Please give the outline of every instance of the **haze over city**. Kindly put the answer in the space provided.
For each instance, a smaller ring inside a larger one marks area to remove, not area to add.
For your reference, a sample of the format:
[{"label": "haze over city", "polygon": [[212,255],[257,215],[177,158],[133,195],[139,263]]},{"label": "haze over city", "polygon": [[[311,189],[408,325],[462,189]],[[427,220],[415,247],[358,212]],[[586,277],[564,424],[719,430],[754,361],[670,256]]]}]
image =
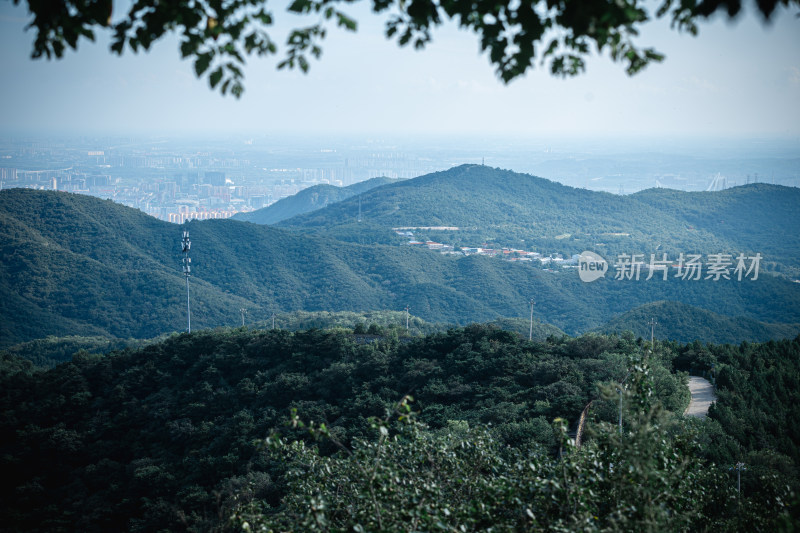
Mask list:
[{"label": "haze over city", "polygon": [[[710,191],[758,181],[800,187],[800,34],[796,17],[788,10],[779,10],[768,24],[749,11],[732,23],[718,17],[701,25],[698,38],[671,30],[666,19],[645,25],[637,44],[661,50],[667,58],[631,78],[604,53],[590,57],[585,74],[565,79],[552,77],[541,63],[507,86],[498,79],[486,55],[479,53],[478,38],[450,21],[434,31],[434,40],[423,52],[401,47],[384,37],[384,21],[360,3],[344,9],[359,22],[355,34],[333,27],[309,73],[275,69],[283,53],[269,59],[248,58],[243,98],[239,99],[210,90],[206,79],[196,79],[191,61],[181,61],[175,36],[156,42],[148,53],[109,53],[109,35],[100,35],[96,44],[83,40],[61,60],[31,60],[34,32],[23,29],[30,19],[23,6],[0,5],[0,42],[5,82],[0,90],[1,188],[20,186],[88,193],[117,201],[167,220],[180,221],[193,216],[223,217],[267,205],[315,184],[347,185],[373,177],[412,178],[465,163],[479,163],[533,174],[576,187],[625,194],[652,187]],[[282,44],[289,29],[309,23],[308,19],[277,10],[272,36]],[[113,14],[121,17],[129,6],[117,2]]]}]

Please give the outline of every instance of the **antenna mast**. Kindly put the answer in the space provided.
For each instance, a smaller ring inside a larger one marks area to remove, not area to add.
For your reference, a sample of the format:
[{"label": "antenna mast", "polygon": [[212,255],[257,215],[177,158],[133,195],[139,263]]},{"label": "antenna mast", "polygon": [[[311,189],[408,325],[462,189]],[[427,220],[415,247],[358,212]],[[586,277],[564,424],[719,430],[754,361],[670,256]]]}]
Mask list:
[{"label": "antenna mast", "polygon": [[530,298],[529,305],[530,303],[530,325],[529,336],[529,340],[532,340],[533,324],[533,313],[534,305],[535,303],[534,298]]},{"label": "antenna mast", "polygon": [[652,317],[648,323],[651,327],[651,350],[654,349],[654,328],[657,323],[657,321],[653,318]]},{"label": "antenna mast", "polygon": [[187,304],[187,332],[191,334],[191,320],[190,303],[189,280],[191,269],[191,259],[189,255],[191,244],[189,237],[189,230],[183,230],[183,237],[181,243],[183,256],[183,270],[186,280]]}]

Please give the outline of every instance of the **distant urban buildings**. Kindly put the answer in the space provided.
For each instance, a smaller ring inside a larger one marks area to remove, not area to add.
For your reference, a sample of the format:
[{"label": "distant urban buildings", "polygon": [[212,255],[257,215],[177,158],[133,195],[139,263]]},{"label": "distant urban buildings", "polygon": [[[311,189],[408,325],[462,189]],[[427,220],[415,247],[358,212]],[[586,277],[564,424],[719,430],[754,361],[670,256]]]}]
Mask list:
[{"label": "distant urban buildings", "polygon": [[62,191],[97,196],[139,209],[159,219],[175,223],[196,220],[227,218],[237,213],[260,209],[311,186],[322,183],[343,186],[376,176],[415,177],[435,169],[419,166],[415,159],[401,154],[373,152],[351,159],[337,154],[336,150],[321,150],[322,155],[304,155],[294,158],[295,165],[285,165],[285,157],[276,158],[268,153],[252,153],[252,142],[244,144],[250,154],[245,158],[223,142],[219,147],[209,150],[167,143],[129,140],[101,148],[78,148],[87,142],[78,138],[73,142],[16,141],[0,147],[0,188],[21,187]]}]

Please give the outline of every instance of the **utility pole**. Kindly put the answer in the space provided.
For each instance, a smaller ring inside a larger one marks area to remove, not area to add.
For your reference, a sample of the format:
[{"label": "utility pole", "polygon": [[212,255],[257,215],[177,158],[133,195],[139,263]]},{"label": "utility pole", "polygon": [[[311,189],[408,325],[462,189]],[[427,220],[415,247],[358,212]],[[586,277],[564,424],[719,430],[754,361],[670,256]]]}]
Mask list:
[{"label": "utility pole", "polygon": [[273,310],[272,315],[272,328],[274,331],[275,327],[275,313]]},{"label": "utility pole", "polygon": [[620,394],[619,407],[619,417],[618,421],[619,429],[619,433],[621,436],[623,432],[622,427],[622,409],[623,391],[621,385],[618,389],[618,390]]},{"label": "utility pole", "polygon": [[535,303],[534,298],[530,298],[529,302],[530,306],[530,322],[529,337],[529,341],[532,341],[533,323],[533,313],[534,305]]},{"label": "utility pole", "polygon": [[653,350],[654,348],[654,328],[657,323],[655,319],[651,318],[648,324],[651,326],[651,346]]},{"label": "utility pole", "polygon": [[240,308],[240,310],[242,321],[242,327],[246,326],[245,325],[245,316],[247,312],[247,309],[245,308]]},{"label": "utility pole", "polygon": [[190,303],[189,280],[191,269],[191,259],[189,255],[191,244],[189,237],[189,230],[183,230],[183,237],[181,243],[183,256],[183,271],[186,281],[187,305],[187,332],[191,334],[191,320]]},{"label": "utility pole", "polygon": [[409,328],[409,307],[408,304],[405,308],[406,314],[406,329],[408,332]]},{"label": "utility pole", "polygon": [[740,499],[741,487],[741,472],[742,470],[746,470],[745,465],[743,462],[738,462],[734,467],[737,471],[737,494]]}]

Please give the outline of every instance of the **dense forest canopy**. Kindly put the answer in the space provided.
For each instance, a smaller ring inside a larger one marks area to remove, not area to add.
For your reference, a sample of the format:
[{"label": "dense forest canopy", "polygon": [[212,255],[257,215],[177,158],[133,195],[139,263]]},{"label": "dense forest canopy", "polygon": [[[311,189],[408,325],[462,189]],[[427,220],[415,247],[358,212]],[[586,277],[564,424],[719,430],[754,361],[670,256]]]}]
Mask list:
[{"label": "dense forest canopy", "polygon": [[650,322],[655,321],[654,333],[656,339],[673,340],[688,342],[699,340],[709,343],[732,343],[736,344],[746,341],[764,342],[778,339],[793,338],[800,333],[800,324],[778,324],[759,321],[743,316],[733,317],[677,302],[660,301],[636,307],[612,319],[595,331],[607,333],[622,333],[630,330],[636,335],[648,338],[651,334]]},{"label": "dense forest canopy", "polygon": [[[652,530],[736,529],[771,531],[790,522],[797,507],[798,427],[800,340],[737,345],[646,343],[629,336],[560,337],[532,342],[498,328],[476,325],[401,342],[397,335],[383,335],[368,343],[350,330],[268,331],[230,330],[177,335],[143,347],[103,355],[78,352],[71,361],[42,372],[16,356],[3,354],[0,372],[2,490],[0,518],[8,529],[34,531],[165,530],[222,529],[248,523],[295,530],[326,526],[333,530],[375,530],[376,507],[389,525],[416,515],[420,521],[481,530],[492,520],[513,530],[536,528],[648,528]],[[706,374],[716,382],[719,400],[705,421],[682,419],[687,402],[686,370]],[[582,410],[591,400],[588,427],[579,450],[571,439]],[[409,416],[397,426],[397,402],[410,395]],[[731,465],[746,463],[738,496]],[[620,382],[623,390],[623,435],[617,429]],[[380,465],[375,476],[365,475],[365,465]],[[316,422],[312,436],[299,420]],[[353,492],[344,500],[334,496],[340,489]],[[291,408],[301,417],[289,427]],[[430,460],[415,463],[419,453]]]}]

